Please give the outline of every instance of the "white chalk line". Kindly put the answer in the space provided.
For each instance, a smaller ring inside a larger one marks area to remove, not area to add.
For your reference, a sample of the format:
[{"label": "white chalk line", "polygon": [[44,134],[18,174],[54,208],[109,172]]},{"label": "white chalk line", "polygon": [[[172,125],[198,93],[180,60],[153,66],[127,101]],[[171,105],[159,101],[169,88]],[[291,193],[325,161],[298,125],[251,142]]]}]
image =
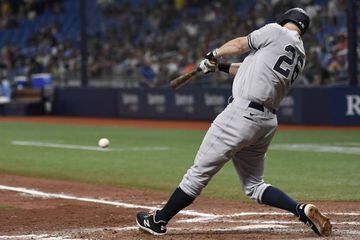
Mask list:
[{"label": "white chalk line", "polygon": [[332,153],[351,154],[360,155],[360,147],[339,146],[329,145],[323,145],[312,143],[314,144],[302,144],[298,143],[300,144],[274,144],[270,146],[270,149],[273,150],[294,151],[310,152],[327,153]]},{"label": "white chalk line", "polygon": [[[192,228],[191,230],[183,228],[168,228],[168,235],[179,233],[193,234],[196,233],[207,232],[211,233],[218,232],[246,231],[262,230],[278,228],[287,228],[286,226],[276,225],[250,225],[246,226],[242,226],[229,228]],[[0,236],[0,239],[7,239],[28,240],[32,239],[41,240],[79,240],[69,237],[71,236],[55,236],[60,234],[59,231],[58,233],[48,234],[43,234],[37,235],[33,234],[25,235],[16,235]],[[140,229],[136,226],[128,226],[130,227],[114,228],[106,228],[107,230],[119,232],[137,231]],[[84,229],[76,231],[72,230],[73,234],[80,233],[93,233],[106,230],[103,228],[95,228],[93,229]],[[54,237],[50,236],[54,235]]]},{"label": "white chalk line", "polygon": [[[279,229],[283,228],[287,228],[287,226],[277,225],[267,225],[259,224],[257,225],[253,225],[241,226],[226,228],[193,228],[189,229],[185,228],[180,228],[172,227],[168,228],[168,235],[175,234],[190,234],[206,232],[208,233],[223,232],[231,232],[235,231],[240,232],[256,231],[263,230],[273,230],[274,228]],[[43,240],[78,240],[72,238],[68,236],[61,236],[51,237],[51,235],[60,235],[59,231],[58,233],[37,235],[33,234],[28,235],[0,236],[0,239],[13,239],[26,240],[30,239]],[[81,233],[93,233],[101,231],[113,231],[120,232],[137,231],[140,229],[136,226],[127,226],[129,227],[113,228],[102,228],[71,230],[72,234]]]},{"label": "white chalk line", "polygon": [[[134,204],[116,201],[112,201],[92,198],[71,196],[73,195],[52,193],[48,193],[36,190],[19,187],[15,187],[0,185],[0,190],[4,190],[18,192],[28,194],[32,196],[47,198],[53,198],[71,200],[101,204],[109,205],[126,208],[139,209],[155,210],[158,208],[154,207]],[[190,210],[185,210],[180,212],[180,214],[189,216],[204,217],[212,218],[217,217],[217,215],[205,213],[202,213]]]},{"label": "white chalk line", "polygon": [[52,148],[68,149],[79,150],[85,150],[96,151],[105,152],[118,151],[122,152],[126,151],[129,152],[150,151],[166,151],[170,150],[170,148],[165,146],[143,147],[135,147],[113,148],[102,148],[95,146],[87,146],[79,145],[63,144],[46,142],[34,141],[21,141],[13,140],[15,141],[11,141],[11,144],[19,146],[43,147]]},{"label": "white chalk line", "polygon": [[[78,197],[65,194],[49,193],[36,190],[19,187],[0,185],[0,190],[14,191],[15,192],[24,193],[35,197],[54,198],[87,202],[109,205],[126,208],[154,210],[158,208],[155,207],[147,206],[115,201],[111,201],[99,199],[83,197]],[[225,219],[244,216],[255,216],[278,215],[289,215],[288,213],[274,212],[247,212],[223,215],[219,215],[207,213],[203,213],[191,210],[182,210],[179,214],[196,217],[198,217],[194,219],[182,220],[178,220],[178,222],[194,222],[201,223],[202,221],[206,221],[206,223],[213,222],[226,222],[235,221],[234,219]],[[289,221],[243,220],[238,220],[237,222],[252,224],[252,226],[266,226],[269,228],[275,228],[270,226],[274,226],[274,225],[283,227],[284,226],[279,224],[293,224],[296,222]],[[248,231],[247,225],[233,228],[221,228],[221,231],[233,231],[244,230]],[[335,212],[333,213],[329,212],[328,214],[351,216],[360,216],[360,212],[352,212],[344,213]],[[49,235],[40,235],[44,238],[31,238],[34,239],[44,239],[48,240],[53,239],[69,239],[64,237],[59,237],[53,238]],[[349,222],[338,222],[334,224],[343,225],[360,225],[360,222],[353,221]],[[200,231],[216,231],[220,229],[210,228],[212,229],[203,229]],[[120,231],[130,230],[134,230],[134,227],[127,227]],[[353,231],[351,234],[360,235],[360,231]],[[0,239],[7,239],[3,236],[0,236]],[[193,229],[190,231],[197,231],[197,228]],[[343,229],[340,233],[345,233]],[[30,238],[22,238],[26,240]],[[347,233],[349,233],[346,229]]]},{"label": "white chalk line", "polygon": [[[299,221],[295,221],[275,220],[249,220],[251,219],[246,220],[236,219],[223,218],[209,219],[211,220],[204,218],[193,218],[191,219],[182,219],[177,221],[177,222],[182,223],[207,223],[211,222],[213,223],[217,222],[222,223],[236,223],[257,224],[277,224],[296,225],[302,225],[303,223]],[[360,226],[360,222],[352,221],[332,221],[330,222],[334,225],[345,225]]]},{"label": "white chalk line", "polygon": [[[146,209],[152,211],[158,209],[157,207],[136,204],[128,203],[117,201],[112,201],[100,199],[85,197],[78,197],[71,195],[61,193],[50,193],[44,192],[37,190],[20,187],[15,187],[3,185],[0,185],[0,190],[4,190],[17,192],[26,194],[37,197],[50,198],[54,198],[79,201],[86,202],[109,205],[126,208],[139,209]],[[209,221],[220,218],[231,218],[243,216],[251,216],[284,215],[291,215],[290,213],[282,212],[246,212],[222,215],[218,214],[205,213],[199,212],[192,210],[183,210],[178,213],[183,215],[197,217],[200,222],[200,218],[205,218]],[[330,212],[325,214],[333,215],[356,216],[360,216],[360,212]]]},{"label": "white chalk line", "polygon": [[360,142],[336,142],[333,144],[343,146],[345,145],[346,146],[359,146],[360,148]]},{"label": "white chalk line", "polygon": [[[137,151],[167,151],[171,148],[166,146],[142,147],[137,147],[115,148],[108,148],[104,149],[96,146],[89,146],[66,144],[55,143],[36,141],[22,141],[14,140],[10,144],[21,146],[45,147],[52,148],[68,149],[79,150],[85,150],[106,152],[117,151],[130,151],[128,152]],[[270,146],[271,150],[296,151],[309,152],[328,153],[332,153],[351,154],[360,155],[360,146],[359,148],[356,142],[351,146],[335,146],[331,145],[309,144],[275,144]]]},{"label": "white chalk line", "polygon": [[38,235],[34,234],[30,234],[28,235],[11,235],[5,236],[7,235],[1,236],[0,235],[0,239],[4,239],[9,240],[13,239],[16,240],[82,240],[80,239],[71,238],[70,236],[51,236],[51,234],[42,234]]},{"label": "white chalk line", "polygon": [[[175,232],[180,231],[178,232],[183,231],[187,229],[192,232],[195,231],[205,231],[203,230],[210,231],[224,231],[237,229],[240,230],[263,229],[270,228],[286,228],[289,226],[285,226],[277,224],[254,224],[252,225],[241,226],[233,227],[217,228],[199,227],[184,228],[176,227],[167,227],[168,231]],[[129,226],[125,227],[112,227],[94,228],[78,229],[67,231],[70,232],[75,233],[79,233],[84,232],[89,233],[101,231],[110,231],[123,232],[130,231],[139,230],[138,226]]]},{"label": "white chalk line", "polygon": [[[220,227],[216,228],[212,227],[201,227],[197,226],[185,227],[167,227],[169,236],[173,233],[190,234],[206,232],[231,232],[235,231],[242,232],[240,231],[247,232],[251,230],[256,231],[261,230],[273,232],[275,228],[278,231],[288,232],[292,232],[307,231],[306,225],[302,224],[305,228],[295,228],[275,223],[265,224],[264,222],[259,224],[254,224],[241,226],[229,227]],[[136,231],[140,229],[136,226],[129,226],[125,227],[114,227],[94,228],[80,229],[76,230],[72,230],[73,233],[78,233],[85,232],[89,233],[103,231],[114,231],[119,232]],[[333,229],[333,233],[338,234],[360,235],[360,230],[349,230]]]},{"label": "white chalk line", "polygon": [[[226,215],[220,215],[223,217],[236,217],[247,216],[260,215],[264,215],[264,212],[240,212],[242,213],[238,213]],[[326,214],[338,215],[355,216],[360,216],[360,212],[329,212]],[[265,212],[266,215],[293,215],[292,213],[282,212]]]},{"label": "white chalk line", "polygon": [[[276,225],[250,225],[246,226],[242,226],[230,228],[215,228],[217,229],[211,228],[212,229],[204,228],[194,228],[190,230],[190,233],[196,233],[205,231],[208,232],[216,232],[239,231],[243,231],[256,230],[276,228],[286,228],[286,226]],[[26,240],[30,239],[43,240],[78,240],[68,236],[64,236],[60,237],[60,236],[53,237],[50,235],[57,235],[62,234],[59,232],[51,234],[43,234],[37,235],[33,234],[25,235],[8,235],[0,236],[0,239],[13,239]],[[111,228],[90,228],[84,229],[70,230],[73,234],[80,233],[93,233],[101,231],[114,231],[118,232],[137,231],[139,228],[136,226],[127,226],[129,227]],[[168,228],[169,232],[184,232],[185,229],[188,234],[189,233],[188,229],[180,228]]]},{"label": "white chalk line", "polygon": [[[236,222],[236,220],[229,220],[229,219],[238,217],[251,216],[293,216],[293,214],[292,213],[282,212],[243,212],[241,213],[237,213],[225,215],[217,215],[214,217],[197,217],[195,218],[178,220],[178,222],[189,223],[196,222],[200,223],[201,222],[222,222],[231,221]],[[360,216],[360,212],[327,212],[324,214],[331,216],[331,215],[346,216]],[[360,225],[360,222],[353,223],[349,222],[350,225]],[[344,223],[340,223],[339,221],[339,224],[346,224]]]},{"label": "white chalk line", "polygon": [[[250,225],[231,227],[222,227],[218,228],[200,227],[183,228],[175,227],[168,227],[168,231],[167,235],[183,235],[204,233],[208,234],[215,233],[228,233],[235,232],[233,233],[250,232],[269,232],[274,233],[274,230],[279,233],[295,233],[309,231],[304,229],[294,228],[278,224],[258,224],[254,225]],[[32,234],[28,235],[0,236],[0,239],[13,239],[26,240],[30,239],[43,240],[79,240],[66,236],[55,236],[61,234],[60,232],[51,234],[44,234],[38,235]],[[129,226],[125,227],[113,227],[86,229],[70,230],[73,234],[80,233],[86,233],[88,234],[103,231],[114,231],[117,233],[126,232],[139,231],[138,226]],[[356,230],[347,230],[333,229],[333,237],[337,236],[342,237],[356,236],[360,235],[360,231]],[[317,239],[319,238],[314,238],[301,238],[304,239]],[[52,234],[56,237],[51,237]]]}]

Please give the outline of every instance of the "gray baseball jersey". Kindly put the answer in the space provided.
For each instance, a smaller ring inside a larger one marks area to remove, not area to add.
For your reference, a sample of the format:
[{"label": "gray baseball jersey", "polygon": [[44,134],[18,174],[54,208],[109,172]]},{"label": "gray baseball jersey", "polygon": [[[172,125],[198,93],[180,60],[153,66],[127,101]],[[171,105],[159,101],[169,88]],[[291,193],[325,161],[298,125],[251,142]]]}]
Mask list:
[{"label": "gray baseball jersey", "polygon": [[233,94],[234,98],[239,97],[254,101],[272,109],[277,109],[281,101],[287,93],[291,84],[303,69],[305,64],[305,53],[302,40],[299,34],[295,31],[289,30],[275,23],[271,23],[255,31],[248,35],[248,39],[249,47],[253,50],[246,58],[240,66],[233,82]]},{"label": "gray baseball jersey", "polygon": [[[248,43],[252,51],[246,58],[238,70],[233,85],[233,95],[234,99],[216,118],[207,132],[197,153],[193,165],[184,176],[179,187],[190,196],[196,197],[208,183],[214,174],[218,172],[226,162],[231,159],[241,181],[245,194],[252,199],[261,203],[262,194],[269,185],[264,182],[263,178],[265,154],[277,128],[277,119],[273,109],[277,109],[281,100],[286,94],[291,84],[302,70],[305,63],[305,55],[302,41],[298,33],[287,29],[277,24],[269,24],[248,35]],[[267,108],[254,108],[252,102],[263,105]]]}]

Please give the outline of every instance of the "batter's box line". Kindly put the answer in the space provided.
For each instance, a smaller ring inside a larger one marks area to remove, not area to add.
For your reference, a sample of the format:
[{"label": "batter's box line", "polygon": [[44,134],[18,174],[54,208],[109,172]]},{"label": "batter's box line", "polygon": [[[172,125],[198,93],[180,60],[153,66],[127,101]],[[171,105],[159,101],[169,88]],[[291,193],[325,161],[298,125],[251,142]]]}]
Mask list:
[{"label": "batter's box line", "polygon": [[[74,229],[55,232],[37,235],[36,234],[7,236],[0,236],[0,240],[3,239],[11,240],[9,239],[24,240],[61,240],[78,240],[78,238],[73,238],[68,235],[87,234],[92,234],[100,232],[111,231],[117,232],[119,233],[124,232],[135,231],[139,231],[139,228],[136,226],[129,226],[125,227],[113,227],[78,229]],[[197,227],[189,229],[188,228],[170,227],[167,235],[184,235],[184,231],[186,234],[205,234],[212,233],[239,232],[260,231],[276,229],[287,228],[286,226],[276,225],[250,225],[246,226],[241,226],[229,228],[211,228]],[[63,236],[63,232],[67,232],[67,234]]]},{"label": "batter's box line", "polygon": [[[37,190],[20,187],[16,187],[3,185],[0,185],[0,190],[11,191],[31,195],[29,196],[35,197],[70,200],[77,201],[92,203],[97,204],[109,205],[119,207],[131,209],[141,209],[154,210],[158,209],[157,207],[135,204],[117,201],[112,201],[93,198],[87,197],[79,197],[62,193],[49,193]],[[248,216],[281,215],[291,215],[290,213],[280,212],[248,212],[238,213],[227,215],[220,215],[208,213],[199,212],[192,210],[183,210],[178,213],[183,215],[196,217],[201,219],[212,220],[222,218],[232,218],[244,216]],[[331,212],[327,214],[350,216],[360,216],[360,212],[349,212],[347,213]]]},{"label": "batter's box line", "polygon": [[[251,225],[240,226],[230,227],[173,227],[168,227],[167,235],[171,236],[172,235],[202,234],[221,233],[232,232],[236,233],[257,232],[269,232],[274,233],[274,231],[281,233],[298,233],[311,231],[306,228],[293,228],[285,225],[277,224],[253,224]],[[113,231],[118,232],[139,231],[139,228],[136,226],[127,226],[125,227],[115,227],[87,229],[88,233],[94,233],[100,231]],[[333,237],[337,237],[339,236],[343,237],[356,236],[360,236],[360,230],[349,230],[333,229]],[[86,233],[85,229],[82,229],[81,233]],[[307,238],[310,239],[319,239],[317,238]]]},{"label": "batter's box line", "polygon": [[[301,225],[304,223],[297,221],[289,221],[281,220],[283,221],[269,220],[258,220],[254,219],[244,220],[227,218],[218,218],[214,219],[204,218],[195,218],[191,219],[182,219],[175,222],[182,223],[236,223],[257,224],[277,224],[294,225],[301,224]],[[345,225],[360,226],[360,222],[352,221],[346,222],[348,221],[331,221],[333,225]]]},{"label": "batter's box line", "polygon": [[[281,212],[242,212],[244,213],[239,213],[224,215],[218,215],[207,217],[199,217],[187,219],[183,219],[176,221],[182,223],[203,222],[230,222],[230,219],[239,218],[237,217],[256,216],[295,216],[291,213]],[[326,212],[325,214],[329,216],[333,215],[346,216],[360,216],[360,212],[350,212],[346,213],[336,212]],[[360,222],[353,222],[352,226],[353,225],[357,225],[360,224]]]},{"label": "batter's box line", "polygon": [[[276,224],[258,224],[254,225],[250,225],[231,227],[217,227],[219,228],[199,227],[186,228],[176,227],[169,227],[167,235],[172,236],[180,235],[199,234],[228,233],[236,233],[261,232],[269,232],[274,233],[274,229],[278,233],[304,233],[310,231],[307,229],[292,228],[287,226]],[[56,232],[38,235],[32,234],[28,235],[6,236],[0,236],[0,239],[11,239],[26,240],[30,239],[45,240],[74,240],[78,238],[73,238],[68,235],[81,234],[91,234],[100,232],[105,231],[114,231],[120,234],[124,232],[140,231],[137,226],[127,226],[125,227],[111,227],[97,228],[79,229],[65,230],[68,234],[61,236],[62,232]],[[336,237],[336,239],[347,239],[360,236],[360,231],[356,230],[347,230],[333,229],[332,237]],[[296,238],[301,240],[319,239],[314,237],[313,237],[307,238]]]}]

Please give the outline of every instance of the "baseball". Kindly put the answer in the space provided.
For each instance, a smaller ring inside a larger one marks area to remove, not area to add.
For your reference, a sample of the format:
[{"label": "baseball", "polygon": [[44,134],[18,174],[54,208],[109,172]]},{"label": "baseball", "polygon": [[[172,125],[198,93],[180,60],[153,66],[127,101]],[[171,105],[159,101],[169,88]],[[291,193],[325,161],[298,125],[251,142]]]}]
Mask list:
[{"label": "baseball", "polygon": [[99,147],[103,148],[107,148],[108,147],[110,143],[109,139],[105,138],[101,138],[98,142]]}]

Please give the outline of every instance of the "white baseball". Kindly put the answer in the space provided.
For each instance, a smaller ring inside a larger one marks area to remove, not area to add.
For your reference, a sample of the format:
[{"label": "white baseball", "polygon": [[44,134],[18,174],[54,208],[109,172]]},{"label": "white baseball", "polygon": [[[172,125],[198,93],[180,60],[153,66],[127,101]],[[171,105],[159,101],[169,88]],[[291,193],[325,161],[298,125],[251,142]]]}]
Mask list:
[{"label": "white baseball", "polygon": [[108,147],[110,143],[109,139],[105,138],[101,138],[98,142],[99,147],[103,148],[107,148]]}]

